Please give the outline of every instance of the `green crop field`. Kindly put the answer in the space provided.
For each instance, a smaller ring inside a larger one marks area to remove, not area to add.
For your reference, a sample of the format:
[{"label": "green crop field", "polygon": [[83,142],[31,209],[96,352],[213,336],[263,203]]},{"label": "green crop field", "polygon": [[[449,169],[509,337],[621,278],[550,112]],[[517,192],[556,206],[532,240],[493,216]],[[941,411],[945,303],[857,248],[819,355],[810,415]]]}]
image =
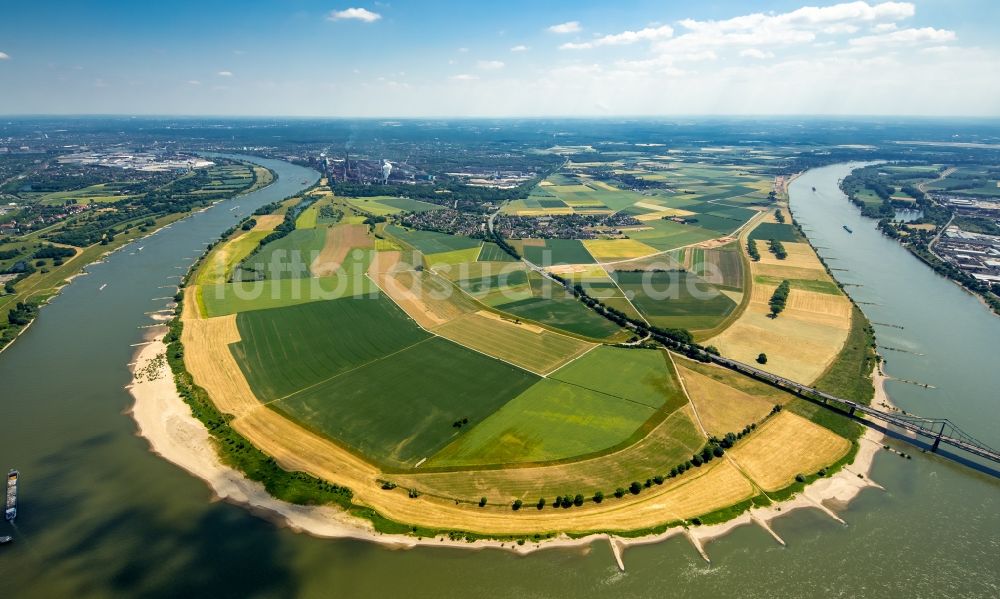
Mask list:
[{"label": "green crop field", "polygon": [[662,408],[671,412],[687,403],[687,399],[679,384],[674,368],[662,350],[630,349],[609,346],[600,346],[548,376],[550,378],[654,408]]},{"label": "green crop field", "polygon": [[444,209],[438,205],[422,201],[406,198],[391,198],[378,199],[378,203],[404,212],[425,212]]},{"label": "green crop field", "polygon": [[656,413],[655,408],[550,379],[544,379],[525,391],[428,461],[429,466],[479,465],[553,461],[601,451],[623,442]]},{"label": "green crop field", "polygon": [[535,273],[530,273],[529,278],[532,296],[517,298],[508,297],[490,304],[499,309],[522,318],[542,323],[563,330],[597,339],[605,339],[613,336],[621,330],[618,326],[588,308],[557,285]]},{"label": "green crop field", "polygon": [[754,228],[749,235],[749,239],[754,240],[768,240],[773,239],[784,242],[797,242],[803,240],[795,227],[789,224],[765,223],[761,223]]},{"label": "green crop field", "polygon": [[[801,279],[787,279],[791,288],[833,295],[841,295],[842,291],[835,283],[828,281],[811,280]],[[758,275],[754,277],[755,284],[771,285],[775,286],[780,285],[784,279],[778,277]]]},{"label": "green crop field", "polygon": [[500,248],[497,244],[490,242],[483,243],[483,245],[477,258],[478,261],[483,262],[515,262],[514,258]]},{"label": "green crop field", "polygon": [[311,229],[316,228],[318,219],[318,205],[315,203],[304,210],[303,210],[297,218],[295,224],[295,229]]},{"label": "green crop field", "polygon": [[660,250],[667,250],[697,243],[719,237],[719,233],[690,224],[682,224],[666,220],[644,221],[643,227],[650,227],[646,229],[627,232],[629,238],[635,239]]},{"label": "green crop field", "polygon": [[[375,294],[378,288],[364,273],[364,268],[346,268],[343,275],[316,278],[278,279],[203,286],[199,288],[198,298],[201,311],[206,318],[244,312],[269,309],[348,297]],[[356,263],[360,267],[365,263]]]},{"label": "green crop field", "polygon": [[701,330],[713,328],[736,308],[736,303],[713,286],[693,274],[684,272],[642,272],[620,271],[613,275],[625,293],[632,293],[632,303],[653,325]]},{"label": "green crop field", "polygon": [[528,283],[528,276],[526,271],[522,269],[516,270],[504,270],[495,275],[464,279],[460,282],[460,286],[470,294],[477,295],[508,287],[517,287]]},{"label": "green crop field", "polygon": [[411,467],[423,459],[432,456],[461,433],[452,423],[465,419],[473,426],[485,419],[539,380],[537,376],[436,336],[382,360],[373,361],[269,405],[313,430],[329,436],[379,463],[395,467]]},{"label": "green crop field", "polygon": [[424,263],[431,268],[442,266],[448,267],[471,262],[475,262],[480,252],[480,247],[474,247],[424,255]]},{"label": "green crop field", "polygon": [[239,313],[237,321],[242,340],[232,345],[231,350],[258,398],[264,402],[283,397],[428,339],[430,335],[418,327],[389,299],[380,294],[373,298],[352,298],[310,303],[275,309]]},{"label": "green crop field", "polygon": [[296,230],[281,238],[267,244],[249,257],[241,264],[241,268],[253,271],[267,279],[278,278],[297,278],[310,276],[309,265],[325,244],[327,231],[325,227]]},{"label": "green crop field", "polygon": [[482,244],[482,240],[461,236],[451,235],[429,231],[407,229],[390,224],[385,230],[387,234],[425,254],[433,254],[473,248],[477,248]]},{"label": "green crop field", "polygon": [[537,265],[546,266],[565,264],[590,264],[596,262],[580,240],[546,239],[544,246],[524,245],[522,255],[529,261]]},{"label": "green crop field", "polygon": [[522,318],[542,323],[559,329],[597,339],[606,339],[616,334],[620,329],[617,325],[593,312],[576,299],[556,297],[550,298],[532,297],[495,305],[499,309]]}]

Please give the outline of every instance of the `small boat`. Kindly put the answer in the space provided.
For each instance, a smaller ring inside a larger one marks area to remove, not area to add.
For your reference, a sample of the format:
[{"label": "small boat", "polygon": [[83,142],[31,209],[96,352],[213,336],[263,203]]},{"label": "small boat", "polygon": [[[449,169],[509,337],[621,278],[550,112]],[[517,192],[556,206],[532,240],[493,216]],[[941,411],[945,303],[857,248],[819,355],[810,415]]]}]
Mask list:
[{"label": "small boat", "polygon": [[844,226],[843,224],[843,229],[849,233],[853,234],[853,230],[848,226],[845,224]]},{"label": "small boat", "polygon": [[12,521],[16,518],[17,494],[17,485],[19,474],[17,470],[11,469],[8,474],[7,479],[5,514],[5,520]]},{"label": "small boat", "polygon": [[3,536],[1,537],[0,538],[0,545],[8,543],[12,541],[13,540],[13,536]]}]

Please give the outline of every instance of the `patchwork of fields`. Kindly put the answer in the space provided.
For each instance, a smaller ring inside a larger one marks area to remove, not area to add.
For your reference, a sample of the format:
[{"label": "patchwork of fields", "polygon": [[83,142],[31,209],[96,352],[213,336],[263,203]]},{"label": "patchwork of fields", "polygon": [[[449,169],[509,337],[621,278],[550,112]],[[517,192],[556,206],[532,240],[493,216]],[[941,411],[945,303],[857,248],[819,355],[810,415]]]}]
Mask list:
[{"label": "patchwork of fields", "polygon": [[[357,212],[379,216],[440,209],[432,204],[394,197],[338,198],[320,189],[300,207],[294,200],[213,249],[188,286],[184,339],[190,371],[241,433],[286,467],[351,486],[357,501],[401,522],[466,530],[509,530],[510,502],[564,494],[605,495],[645,480],[643,493],[580,506],[578,520],[533,508],[523,516],[547,524],[537,530],[593,530],[594,523],[626,530],[698,516],[788,485],[798,472],[811,472],[842,457],[851,442],[793,412],[770,417],[772,406],[796,401],[788,395],[725,370],[671,357],[666,351],[625,344],[631,333],[586,306],[532,265],[584,286],[590,296],[655,326],[702,331],[726,355],[748,362],[765,348],[774,371],[802,379],[819,374],[838,352],[844,297],[793,228],[771,221],[738,234],[760,245],[761,260],[748,269],[737,234],[766,200],[771,180],[727,167],[664,162],[608,164],[613,172],[664,184],[644,192],[621,189],[573,163],[544,181],[527,199],[509,202],[503,210],[513,214],[628,214],[641,221],[616,238],[510,240],[529,264],[514,259],[495,243],[393,224],[366,224]],[[731,452],[739,467],[722,459],[668,481],[668,473],[703,450],[709,439],[753,425],[762,425]],[[762,315],[771,293],[783,280],[790,280],[789,304],[777,320]],[[781,262],[767,251],[765,239],[783,240],[790,256]],[[284,219],[286,210],[296,228],[259,245]],[[329,219],[333,207],[347,216]]]}]

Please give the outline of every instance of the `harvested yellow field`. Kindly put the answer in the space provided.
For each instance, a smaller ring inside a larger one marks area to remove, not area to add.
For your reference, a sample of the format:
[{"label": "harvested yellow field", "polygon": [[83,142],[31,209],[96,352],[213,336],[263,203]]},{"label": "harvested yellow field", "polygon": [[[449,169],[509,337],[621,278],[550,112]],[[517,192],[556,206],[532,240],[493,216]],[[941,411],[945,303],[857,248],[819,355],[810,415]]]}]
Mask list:
[{"label": "harvested yellow field", "polygon": [[754,262],[751,269],[754,275],[782,278],[783,279],[797,279],[823,281],[833,282],[832,280],[823,268],[801,268],[780,264],[764,264],[760,262]]},{"label": "harvested yellow field", "polygon": [[605,270],[600,265],[592,264],[566,264],[552,266],[545,269],[547,272],[576,280],[585,279],[607,279]]},{"label": "harvested yellow field", "polygon": [[754,396],[724,384],[706,376],[677,365],[677,369],[690,399],[696,409],[701,422],[708,434],[721,438],[730,432],[735,433],[752,423],[759,422],[770,412],[774,404],[761,396]]},{"label": "harvested yellow field", "polygon": [[662,270],[675,269],[684,266],[667,252],[662,252],[657,254],[641,258],[609,264],[609,268],[614,271],[645,270]]},{"label": "harvested yellow field", "polygon": [[207,391],[220,412],[238,416],[258,408],[260,404],[246,380],[238,364],[229,349],[229,344],[240,341],[241,337],[236,324],[236,314],[216,318],[185,320],[182,333],[182,341],[184,348],[184,364],[196,383]]},{"label": "harvested yellow field", "polygon": [[282,468],[291,471],[305,471],[330,481],[359,490],[365,490],[373,486],[380,473],[375,466],[347,451],[334,443],[307,430],[268,408],[259,405],[254,409],[231,421],[232,427],[257,447],[274,458]]},{"label": "harvested yellow field", "polygon": [[593,348],[595,344],[589,343],[532,325],[525,325],[508,320],[476,313],[472,313],[452,320],[433,329],[436,334],[462,345],[539,374],[545,374],[556,369]]},{"label": "harvested yellow field", "polygon": [[368,227],[364,225],[343,224],[331,227],[327,230],[325,243],[323,248],[310,265],[310,271],[314,277],[328,276],[334,274],[339,270],[349,251],[355,248],[374,248],[372,238],[368,236]]},{"label": "harvested yellow field", "polygon": [[[754,492],[747,479],[723,459],[690,472],[661,486],[655,486],[635,496],[627,495],[622,499],[609,498],[601,504],[590,503],[572,510],[523,510],[515,514],[509,508],[510,492],[500,491],[490,497],[491,505],[482,509],[473,503],[456,505],[450,497],[436,497],[427,492],[414,499],[407,498],[406,488],[426,489],[425,485],[414,484],[408,476],[387,474],[339,446],[308,431],[266,408],[259,408],[232,421],[234,429],[288,470],[306,472],[332,482],[351,487],[356,503],[371,507],[388,518],[421,526],[501,534],[516,534],[534,530],[581,532],[596,530],[632,530],[696,516],[748,499]],[[389,478],[402,486],[394,491],[381,490],[379,480]],[[474,501],[488,491],[470,489],[469,499]],[[468,473],[454,472],[448,476],[470,480]],[[586,483],[577,479],[569,489]],[[494,475],[504,476],[507,471],[494,471]],[[420,481],[424,475],[412,475]],[[535,499],[525,494],[526,501]]]},{"label": "harvested yellow field", "polygon": [[596,239],[592,240],[584,240],[583,244],[595,259],[599,262],[633,259],[655,254],[658,250],[639,241],[631,239],[615,239],[605,240]]},{"label": "harvested yellow field", "polygon": [[283,222],[284,218],[283,216],[274,214],[268,214],[266,215],[261,215],[253,217],[256,221],[256,225],[254,226],[253,231],[262,231],[269,232],[274,230],[277,226]]},{"label": "harvested yellow field", "polygon": [[[720,334],[704,342],[717,346],[725,356],[747,363],[753,363],[761,352],[767,355],[768,363],[762,367],[769,371],[805,384],[813,383],[835,359],[848,337],[851,320],[851,305],[846,296],[820,293],[792,288],[785,309],[776,319],[769,318],[769,300],[777,286],[758,283],[753,281],[750,302],[745,310],[733,324]],[[751,264],[752,277],[767,276],[782,279],[800,279],[833,282],[808,244],[784,243],[790,258],[784,261],[776,260],[759,241],[762,261]],[[769,256],[771,263],[763,262]]]},{"label": "harvested yellow field", "polygon": [[756,244],[761,258],[759,264],[775,264],[792,267],[801,268],[825,270],[809,243],[789,242],[782,243],[788,255],[784,260],[779,260],[774,254],[770,252],[768,242],[763,240],[756,240]]},{"label": "harvested yellow field", "polygon": [[516,323],[514,318],[510,316],[486,310],[481,310],[476,313],[477,316],[494,320],[514,325],[525,330],[535,333],[543,333],[549,330],[537,325],[517,321]]},{"label": "harvested yellow field", "polygon": [[[800,310],[785,310],[776,320],[769,317],[768,303],[752,299],[746,310],[735,323],[719,335],[704,342],[719,348],[723,355],[752,365],[760,353],[766,353],[769,362],[761,368],[804,384],[812,384],[836,357],[847,338],[850,326],[850,315],[842,319],[826,314],[816,314]],[[842,296],[827,296],[834,299],[838,298],[849,305],[848,300]]]},{"label": "harvested yellow field", "polygon": [[368,271],[368,275],[384,293],[388,296],[421,327],[430,330],[465,314],[477,311],[476,305],[457,290],[447,280],[430,273],[404,269],[400,252],[379,252],[373,259]]},{"label": "harvested yellow field", "polygon": [[783,411],[762,425],[749,438],[732,449],[729,454],[750,477],[765,491],[774,491],[785,487],[793,482],[797,474],[812,474],[824,467],[832,464],[845,455],[850,448],[850,442],[827,429],[787,411]]},{"label": "harvested yellow field", "polygon": [[669,207],[658,204],[649,203],[640,201],[635,203],[634,206],[636,207],[659,212],[668,213],[672,211],[673,209]]}]

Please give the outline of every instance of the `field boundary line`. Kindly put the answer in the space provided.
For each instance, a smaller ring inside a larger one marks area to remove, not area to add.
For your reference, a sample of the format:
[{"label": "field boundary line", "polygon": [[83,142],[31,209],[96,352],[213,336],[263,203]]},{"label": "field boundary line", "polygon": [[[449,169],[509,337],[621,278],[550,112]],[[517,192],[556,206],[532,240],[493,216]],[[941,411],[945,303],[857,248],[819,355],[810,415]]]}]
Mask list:
[{"label": "field boundary line", "polygon": [[593,344],[593,345],[578,355],[563,364],[562,364],[543,374],[542,376],[546,378],[551,374],[552,374],[571,364],[589,353],[598,347],[604,346],[602,344]]},{"label": "field boundary line", "polygon": [[[400,309],[420,328],[434,337],[439,338],[490,358],[500,361],[520,370],[543,378],[547,378],[545,374],[531,370],[502,358],[487,353],[444,336],[431,329],[427,329],[410,316],[403,307],[398,304],[392,296],[388,294],[379,286],[377,282],[366,273],[366,277],[372,280],[373,284]],[[467,316],[463,315],[453,320]],[[442,326],[448,323],[442,323]]]},{"label": "field boundary line", "polygon": [[370,361],[361,364],[355,367],[302,388],[288,395],[265,402],[261,402],[261,406],[267,406],[273,403],[291,398],[298,394],[329,382],[340,377],[408,350],[416,346],[426,342],[434,338],[433,335],[415,343]]}]

